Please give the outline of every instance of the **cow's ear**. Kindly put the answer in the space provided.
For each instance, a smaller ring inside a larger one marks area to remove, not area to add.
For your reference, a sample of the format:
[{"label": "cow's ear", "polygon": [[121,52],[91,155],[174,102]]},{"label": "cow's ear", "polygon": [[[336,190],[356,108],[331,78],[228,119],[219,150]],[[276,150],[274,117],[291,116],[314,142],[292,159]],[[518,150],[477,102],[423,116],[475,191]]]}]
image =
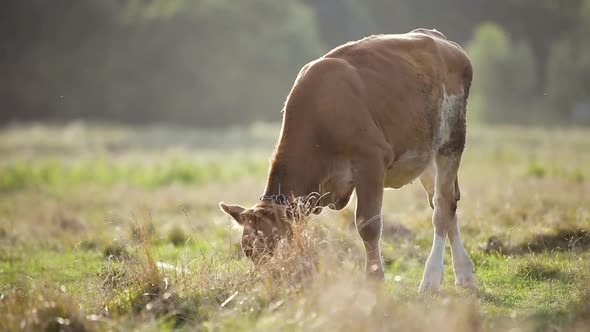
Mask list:
[{"label": "cow's ear", "polygon": [[243,223],[240,217],[240,213],[241,213],[246,209],[242,207],[237,205],[226,205],[225,203],[221,202],[220,201],[219,205],[222,210],[223,211],[227,214],[229,215],[241,225],[243,224]]}]

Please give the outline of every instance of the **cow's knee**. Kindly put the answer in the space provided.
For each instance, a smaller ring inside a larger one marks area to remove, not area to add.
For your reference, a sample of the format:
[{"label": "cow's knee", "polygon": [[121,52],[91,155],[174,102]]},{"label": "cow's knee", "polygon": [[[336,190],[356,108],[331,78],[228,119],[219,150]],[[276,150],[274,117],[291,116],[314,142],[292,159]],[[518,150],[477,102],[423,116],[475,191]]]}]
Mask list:
[{"label": "cow's knee", "polygon": [[454,196],[455,195],[449,196],[435,195],[434,200],[435,211],[433,220],[433,225],[436,230],[440,230],[442,232],[446,232],[446,231],[450,225],[450,222],[455,218],[457,207],[457,201]]},{"label": "cow's knee", "polygon": [[455,216],[457,208],[457,201],[454,197],[449,199],[444,199],[434,204],[438,204],[441,209],[445,209],[445,212],[449,214],[451,216]]},{"label": "cow's knee", "polygon": [[356,224],[357,230],[359,234],[363,241],[368,242],[372,242],[379,239],[381,235],[382,227],[382,222],[381,215],[377,215],[369,218],[361,217],[356,217]]},{"label": "cow's knee", "polygon": [[375,216],[367,218],[359,217],[356,218],[356,223],[358,232],[362,239],[365,248],[366,258],[366,262],[365,269],[369,276],[378,280],[384,280],[384,272],[379,244],[382,227],[382,222],[381,215],[379,214]]}]

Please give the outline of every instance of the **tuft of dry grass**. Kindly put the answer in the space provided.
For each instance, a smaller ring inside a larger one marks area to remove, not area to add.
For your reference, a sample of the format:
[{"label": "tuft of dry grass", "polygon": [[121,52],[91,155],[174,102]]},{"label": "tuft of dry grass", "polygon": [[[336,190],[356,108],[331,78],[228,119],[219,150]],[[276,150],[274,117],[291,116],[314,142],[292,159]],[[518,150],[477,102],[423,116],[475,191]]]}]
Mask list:
[{"label": "tuft of dry grass", "polygon": [[[293,239],[281,241],[274,256],[254,271],[254,278],[235,291],[236,297],[230,300],[244,304],[242,298],[261,295],[256,293],[262,285],[266,293],[263,310],[265,318],[256,323],[255,328],[261,330],[342,331],[429,331],[434,325],[441,331],[479,331],[482,325],[482,319],[476,297],[469,296],[457,299],[450,297],[432,297],[427,295],[420,302],[408,302],[390,294],[384,285],[368,279],[358,267],[358,262],[345,255],[348,243],[338,238],[340,234],[324,224],[312,224],[304,225],[300,223],[293,226]],[[223,329],[240,328],[232,322],[222,321],[213,326]],[[233,308],[239,312],[248,312],[248,305]]]},{"label": "tuft of dry grass", "polygon": [[111,260],[115,259],[118,260],[127,260],[131,259],[131,256],[127,249],[127,248],[124,244],[119,241],[113,241],[113,242],[105,247],[103,251],[103,254],[106,259]]},{"label": "tuft of dry grass", "polygon": [[0,296],[0,310],[3,314],[3,318],[0,322],[0,330],[5,331],[70,331],[75,332],[94,331],[99,329],[99,324],[95,315],[87,315],[77,302],[66,291],[65,287],[61,285],[60,289],[33,287],[29,285],[19,287],[15,287]]}]

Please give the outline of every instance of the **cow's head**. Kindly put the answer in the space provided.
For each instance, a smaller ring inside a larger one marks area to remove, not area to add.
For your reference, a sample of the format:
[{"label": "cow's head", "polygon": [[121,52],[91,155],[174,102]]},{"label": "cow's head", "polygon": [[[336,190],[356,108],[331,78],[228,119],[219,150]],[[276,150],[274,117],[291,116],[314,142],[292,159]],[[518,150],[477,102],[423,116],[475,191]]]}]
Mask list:
[{"label": "cow's head", "polygon": [[227,205],[222,202],[219,205],[221,209],[235,220],[243,227],[243,231],[241,245],[244,254],[255,263],[260,262],[271,255],[280,239],[288,236],[291,232],[291,228],[289,222],[287,221],[286,206],[268,202],[262,202],[252,208],[247,209],[236,205]]}]

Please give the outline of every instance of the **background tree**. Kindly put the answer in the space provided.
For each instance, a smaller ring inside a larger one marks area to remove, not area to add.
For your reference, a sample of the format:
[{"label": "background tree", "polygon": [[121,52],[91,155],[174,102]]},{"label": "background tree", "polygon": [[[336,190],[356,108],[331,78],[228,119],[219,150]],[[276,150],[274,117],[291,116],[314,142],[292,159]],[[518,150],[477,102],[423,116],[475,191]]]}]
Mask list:
[{"label": "background tree", "polygon": [[[4,13],[11,12],[11,20],[3,21],[6,52],[0,68],[8,74],[0,79],[3,103],[1,119],[66,119],[70,118],[101,119],[134,122],[168,121],[206,126],[245,122],[263,118],[278,120],[282,103],[299,68],[319,54],[322,48],[317,36],[314,17],[310,8],[297,1],[254,0],[238,4],[228,0],[206,1],[160,0],[148,2],[142,1],[81,2],[70,0],[58,0],[50,3],[42,1],[4,5]],[[17,36],[11,39],[10,29]]]},{"label": "background tree", "polygon": [[503,29],[492,23],[486,23],[481,25],[476,29],[473,40],[467,45],[467,50],[471,58],[475,73],[469,109],[474,111],[474,117],[484,121],[501,122],[519,120],[523,121],[531,115],[531,103],[536,81],[535,60],[526,42],[513,41]]},{"label": "background tree", "polygon": [[590,99],[589,78],[589,0],[572,0],[561,2],[550,0],[442,0],[434,2],[423,0],[286,0],[279,3],[271,0],[250,0],[238,2],[226,0],[27,0],[5,0],[0,6],[0,122],[41,120],[67,121],[73,119],[126,122],[130,123],[167,122],[201,126],[229,125],[261,120],[277,122],[282,104],[300,67],[336,45],[371,34],[407,32],[417,27],[437,28],[450,38],[469,48],[476,70],[471,106],[482,121],[511,122],[526,122],[532,119],[570,119],[573,108]]},{"label": "background tree", "polygon": [[582,103],[590,104],[590,43],[588,43],[590,32],[590,0],[586,0],[583,5],[579,13],[580,20],[575,28],[570,34],[552,45],[548,66],[548,79],[549,83],[546,91],[548,97],[550,110],[568,116],[571,112],[577,103]]}]

